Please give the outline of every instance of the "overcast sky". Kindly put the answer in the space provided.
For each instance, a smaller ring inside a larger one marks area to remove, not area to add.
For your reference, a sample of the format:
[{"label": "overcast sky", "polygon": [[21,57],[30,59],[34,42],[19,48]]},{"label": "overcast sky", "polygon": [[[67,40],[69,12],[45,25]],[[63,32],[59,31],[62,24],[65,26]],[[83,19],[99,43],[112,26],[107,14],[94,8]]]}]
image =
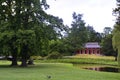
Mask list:
[{"label": "overcast sky", "polygon": [[72,21],[72,13],[74,12],[78,13],[83,14],[83,19],[86,23],[86,25],[88,24],[94,27],[95,30],[99,32],[103,32],[104,27],[113,27],[113,26],[115,22],[115,18],[116,17],[112,16],[112,11],[114,7],[115,9],[116,5],[116,0],[47,0],[47,2],[50,6],[50,9],[47,10],[47,13],[51,14],[55,16],[58,16],[64,20],[64,24],[66,24],[70,26],[70,25]]}]

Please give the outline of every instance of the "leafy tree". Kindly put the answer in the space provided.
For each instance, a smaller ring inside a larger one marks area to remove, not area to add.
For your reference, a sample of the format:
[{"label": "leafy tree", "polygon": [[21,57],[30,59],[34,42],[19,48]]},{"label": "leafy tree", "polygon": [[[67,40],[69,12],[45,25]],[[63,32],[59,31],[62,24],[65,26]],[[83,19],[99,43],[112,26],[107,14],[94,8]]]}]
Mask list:
[{"label": "leafy tree", "polygon": [[[21,66],[27,66],[27,61],[30,57],[32,55],[44,53],[46,53],[49,41],[51,39],[59,33],[63,26],[61,26],[62,24],[62,20],[57,17],[52,16],[45,13],[44,9],[46,9],[49,7],[46,2],[46,0],[1,0],[0,3],[0,11],[1,9],[0,16],[0,40],[1,44],[0,45],[2,48],[2,52],[4,52],[4,54],[8,54],[12,55],[12,66],[17,65],[18,55],[20,56],[22,62]],[[55,32],[56,28],[58,31]],[[58,22],[61,20],[61,21],[59,24]]]},{"label": "leafy tree", "polygon": [[105,26],[104,31],[101,43],[102,49],[102,54],[108,56],[115,56],[115,60],[117,60],[117,53],[118,52],[114,51],[112,44],[112,36],[113,38],[112,29],[110,27],[106,27]]},{"label": "leafy tree", "polygon": [[105,35],[107,36],[103,38],[101,43],[102,49],[102,54],[108,56],[115,56],[116,58],[117,54],[116,51],[114,51],[112,44],[112,39],[113,35],[111,34],[107,34],[109,35]]},{"label": "leafy tree", "polygon": [[0,16],[0,31],[1,35],[0,33],[0,39],[2,51],[4,54],[8,55],[8,53],[11,53],[13,57],[12,61],[12,65],[17,65],[17,56],[16,52],[17,52],[16,46],[14,46],[16,38],[15,33],[15,31],[13,30],[17,29],[17,26],[16,28],[14,23],[15,21],[15,17],[14,16],[15,12],[11,10],[14,9],[11,7],[15,4],[14,1],[8,0],[1,0],[0,3],[0,11],[1,9]]},{"label": "leafy tree", "polygon": [[67,43],[68,43],[72,51],[73,52],[82,48],[84,44],[85,42],[86,44],[87,38],[87,29],[86,29],[84,20],[82,20],[82,14],[76,14],[74,11],[73,16],[73,21],[71,25],[72,26],[69,31],[67,39]]},{"label": "leafy tree", "polygon": [[117,8],[114,9],[114,13],[117,17],[116,23],[114,27],[113,34],[112,43],[113,41],[113,47],[117,52],[118,50],[118,64],[120,67],[120,0],[117,0]]},{"label": "leafy tree", "polygon": [[88,25],[87,28],[88,41],[86,42],[101,42],[102,37],[100,33],[96,32],[93,28],[93,27]]},{"label": "leafy tree", "polygon": [[[48,39],[47,47],[46,54],[43,55],[45,56],[53,52],[54,51],[58,51],[58,53],[61,47],[60,46],[61,42],[60,41],[63,35],[62,34],[63,31],[65,31],[65,27],[66,28],[63,23],[63,20],[61,18],[53,16],[54,15],[49,15],[49,21],[48,19],[49,23],[48,24],[49,28],[48,26],[46,32],[47,30],[46,34],[48,34],[46,36]],[[58,48],[59,46],[59,50]]]},{"label": "leafy tree", "polygon": [[104,34],[105,36],[112,33],[112,28],[110,27],[105,27],[104,30]]}]

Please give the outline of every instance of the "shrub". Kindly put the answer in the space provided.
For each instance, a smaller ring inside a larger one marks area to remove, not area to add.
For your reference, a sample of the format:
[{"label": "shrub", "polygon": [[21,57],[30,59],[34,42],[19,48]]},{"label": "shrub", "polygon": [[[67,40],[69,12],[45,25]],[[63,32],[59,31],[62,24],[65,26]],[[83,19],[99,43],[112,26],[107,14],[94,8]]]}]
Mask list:
[{"label": "shrub", "polygon": [[39,60],[43,58],[40,56],[31,56],[31,59],[35,60]]},{"label": "shrub", "polygon": [[58,52],[54,52],[50,53],[47,57],[47,59],[58,59],[62,58],[62,55]]}]

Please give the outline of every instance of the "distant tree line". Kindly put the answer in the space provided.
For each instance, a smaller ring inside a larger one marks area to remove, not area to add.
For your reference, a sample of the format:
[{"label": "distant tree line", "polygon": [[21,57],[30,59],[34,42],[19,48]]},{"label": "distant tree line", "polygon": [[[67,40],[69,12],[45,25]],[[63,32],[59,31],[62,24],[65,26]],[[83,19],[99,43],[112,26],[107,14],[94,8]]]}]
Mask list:
[{"label": "distant tree line", "polygon": [[62,38],[57,38],[59,39],[55,40],[52,41],[52,45],[51,45],[53,49],[51,50],[55,51],[57,50],[60,54],[65,55],[75,55],[77,50],[83,49],[85,44],[85,43],[90,42],[97,42],[101,43],[102,38],[103,38],[101,33],[95,31],[93,27],[89,25],[86,25],[85,21],[82,19],[83,15],[82,14],[78,14],[75,12],[73,12],[72,16],[73,18],[73,22],[72,20],[71,26],[66,26],[66,29]]}]

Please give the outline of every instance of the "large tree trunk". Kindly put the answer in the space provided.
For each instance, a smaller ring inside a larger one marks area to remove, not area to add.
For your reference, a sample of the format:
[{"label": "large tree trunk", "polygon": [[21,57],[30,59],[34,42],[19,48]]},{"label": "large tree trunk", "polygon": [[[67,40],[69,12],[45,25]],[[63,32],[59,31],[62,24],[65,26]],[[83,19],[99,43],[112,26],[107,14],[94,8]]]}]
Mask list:
[{"label": "large tree trunk", "polygon": [[115,61],[117,61],[117,59],[118,53],[116,51],[115,56]]},{"label": "large tree trunk", "polygon": [[14,50],[13,48],[12,54],[12,58],[11,59],[12,63],[11,66],[18,66],[17,61],[17,48],[15,48]]},{"label": "large tree trunk", "polygon": [[28,46],[27,45],[23,45],[21,51],[21,60],[22,64],[21,62],[21,67],[27,67],[27,63],[28,55]]},{"label": "large tree trunk", "polygon": [[27,60],[25,59],[20,60],[22,61],[21,66],[22,67],[27,67]]},{"label": "large tree trunk", "polygon": [[117,57],[115,55],[115,61],[117,61]]},{"label": "large tree trunk", "polygon": [[120,66],[120,47],[118,50],[117,62],[118,60],[118,66]]},{"label": "large tree trunk", "polygon": [[17,62],[17,58],[16,54],[12,56],[12,62],[11,66],[18,66]]}]

